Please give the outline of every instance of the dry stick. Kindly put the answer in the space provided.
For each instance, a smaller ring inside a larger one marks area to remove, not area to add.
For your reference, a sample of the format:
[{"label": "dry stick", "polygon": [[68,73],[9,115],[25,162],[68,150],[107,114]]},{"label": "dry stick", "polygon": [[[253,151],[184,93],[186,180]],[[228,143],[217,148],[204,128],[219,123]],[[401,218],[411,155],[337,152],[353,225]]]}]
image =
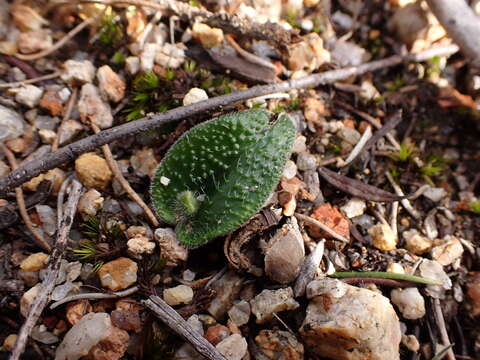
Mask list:
[{"label": "dry stick", "polygon": [[[150,222],[153,226],[158,227],[159,223],[157,219],[152,211],[148,206],[133,189],[128,182],[124,177],[117,163],[114,159],[111,151],[109,145],[104,145],[101,147],[108,165],[117,180],[130,198],[135,202],[142,208]],[[95,124],[91,122],[91,127],[96,134],[100,133],[99,127]]]},{"label": "dry stick", "polygon": [[[421,216],[417,210],[413,208],[413,207],[410,202],[407,198],[405,198],[400,201],[403,207],[417,220],[418,220],[422,217]],[[404,196],[405,195],[401,188],[400,187],[395,181],[391,175],[387,170],[386,174],[387,178],[394,189],[395,193],[400,196]]]},{"label": "dry stick", "polygon": [[77,97],[78,89],[76,86],[72,91],[68,101],[60,124],[55,138],[53,144],[52,142],[51,152],[55,152],[58,149],[60,138],[62,134],[65,122],[68,120],[71,114]]},{"label": "dry stick", "polygon": [[47,303],[50,295],[54,288],[57,277],[59,273],[60,265],[66,245],[71,226],[73,222],[77,207],[78,202],[82,191],[82,185],[77,180],[73,180],[71,192],[70,192],[64,216],[60,227],[57,232],[57,240],[50,258],[46,276],[41,286],[39,294],[30,308],[25,321],[21,328],[11,355],[9,360],[18,360],[23,352],[25,348],[28,338],[31,332]]},{"label": "dry stick", "polygon": [[455,360],[455,356],[451,345],[446,327],[444,318],[439,299],[433,299],[433,308],[435,316],[436,323],[439,330],[443,345],[447,347],[450,346],[446,354],[448,360]]},{"label": "dry stick", "polygon": [[480,43],[478,40],[478,34],[480,34],[480,21],[478,17],[469,6],[466,1],[461,0],[457,1],[447,0],[427,0],[428,5],[441,24],[446,30],[448,34],[459,47],[464,54],[472,60],[473,65],[480,67]]},{"label": "dry stick", "polygon": [[248,89],[212,98],[186,106],[176,108],[166,112],[152,115],[112,128],[70,144],[54,152],[46,155],[37,161],[24,164],[18,169],[0,178],[0,196],[9,189],[19,185],[40,174],[74,159],[83,153],[93,150],[105,144],[143,132],[159,128],[165,124],[196,115],[203,114],[207,111],[256,97],[269,94],[288,91],[293,89],[314,87],[335,82],[339,80],[394,66],[410,60],[422,61],[435,56],[447,56],[456,52],[459,48],[455,46],[449,46],[428,50],[421,53],[403,57],[397,55],[384,59],[363,64],[358,66],[328,71],[293,80],[289,80],[274,84],[252,87]]},{"label": "dry stick", "polygon": [[[30,232],[33,236],[33,238],[36,244],[46,251],[50,253],[52,249],[51,246],[44,238],[35,228],[31,220],[27,210],[24,197],[22,188],[20,186],[15,188],[16,198],[17,203],[19,211],[23,221]],[[14,155],[4,144],[0,142],[0,148],[4,153],[7,158],[10,165],[13,170],[17,169],[18,165]]]},{"label": "dry stick", "polygon": [[29,54],[27,55],[18,53],[13,56],[23,60],[35,60],[46,56],[59,49],[68,41],[89,25],[96,21],[97,17],[95,17],[88,18],[78,25],[68,33],[60,40],[51,47],[50,48],[34,54]]},{"label": "dry stick", "polygon": [[172,308],[158,296],[150,296],[149,300],[142,301],[143,305],[150,309],[155,315],[171,329],[174,331],[193,346],[197,352],[211,360],[226,360],[226,358],[210,343],[188,323]]},{"label": "dry stick", "polygon": [[78,300],[82,300],[87,299],[92,300],[107,299],[111,299],[123,297],[128,296],[138,291],[140,289],[136,286],[120,291],[112,293],[85,293],[69,296],[66,297],[50,305],[50,309],[52,310],[65,303]]},{"label": "dry stick", "polygon": [[226,32],[238,35],[247,35],[252,38],[272,42],[281,47],[292,42],[292,38],[296,36],[292,31],[286,30],[278,24],[270,22],[263,24],[239,16],[234,14],[223,13],[215,13],[175,0],[156,0],[152,1],[146,0],[79,0],[75,1],[65,1],[56,3],[51,5],[53,7],[66,4],[79,3],[98,3],[111,6],[116,6],[124,4],[139,7],[148,7],[161,10],[167,9],[173,12],[177,15],[192,22],[196,21],[200,21],[214,27],[222,28]]},{"label": "dry stick", "polygon": [[275,70],[275,66],[270,62],[243,49],[235,40],[230,34],[226,34],[226,38],[229,44],[234,48],[237,53],[248,61],[255,64]]},{"label": "dry stick", "polygon": [[15,82],[5,83],[0,84],[0,88],[2,88],[19,87],[23,85],[30,84],[42,81],[47,80],[53,79],[59,76],[60,76],[61,72],[57,71],[50,74],[48,74],[33,78]]},{"label": "dry stick", "polygon": [[335,239],[349,244],[350,240],[339,234],[334,231],[322,223],[313,218],[299,213],[294,213],[295,217],[305,222],[309,223],[318,227],[325,232],[326,232],[331,235]]}]

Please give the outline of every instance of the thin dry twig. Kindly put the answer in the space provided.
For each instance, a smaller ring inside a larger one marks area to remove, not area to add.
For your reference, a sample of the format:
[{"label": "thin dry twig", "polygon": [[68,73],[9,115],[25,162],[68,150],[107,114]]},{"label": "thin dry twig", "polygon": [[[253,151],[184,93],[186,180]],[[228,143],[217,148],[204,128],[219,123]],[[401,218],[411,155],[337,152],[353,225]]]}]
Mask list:
[{"label": "thin dry twig", "polygon": [[149,309],[163,322],[171,329],[191,344],[197,352],[211,360],[226,360],[226,358],[209,342],[188,323],[172,308],[164,301],[157,296],[150,296],[149,299],[142,302]]},{"label": "thin dry twig", "polygon": [[57,78],[62,73],[59,71],[55,71],[55,72],[37,77],[15,82],[5,83],[0,84],[0,88],[4,88],[19,87],[25,85],[52,79]]},{"label": "thin dry twig", "polygon": [[446,328],[445,322],[439,299],[433,299],[433,308],[435,316],[436,323],[439,330],[443,345],[447,347],[450,346],[446,354],[448,360],[455,360],[455,356],[449,339],[448,332]]},{"label": "thin dry twig", "polygon": [[318,227],[325,232],[331,235],[335,239],[349,244],[350,240],[339,234],[325,225],[313,218],[309,216],[298,213],[293,214],[300,220],[309,223]]},{"label": "thin dry twig", "polygon": [[129,296],[133,294],[139,290],[138,286],[133,286],[133,287],[120,291],[112,293],[83,293],[66,297],[50,305],[50,309],[52,310],[63,304],[73,301],[86,299],[91,300],[108,299],[112,299]]},{"label": "thin dry twig", "polygon": [[[31,220],[27,210],[24,197],[22,188],[20,186],[15,188],[16,198],[17,203],[19,211],[23,221],[30,232],[33,236],[33,238],[36,244],[46,251],[50,253],[52,250],[51,246],[44,238],[35,228]],[[4,153],[12,169],[13,170],[17,169],[18,165],[14,155],[7,146],[0,142],[0,148]]]},{"label": "thin dry twig", "polygon": [[61,225],[57,232],[57,240],[50,258],[46,276],[41,286],[42,288],[29,310],[27,317],[19,332],[15,345],[9,360],[18,360],[25,349],[26,344],[31,332],[42,312],[47,304],[50,295],[53,290],[59,273],[61,260],[62,260],[71,226],[73,222],[77,208],[78,201],[82,192],[82,186],[78,180],[72,180],[72,188],[70,192],[66,208],[65,215],[62,220]]},{"label": "thin dry twig", "polygon": [[52,6],[56,6],[75,3],[98,3],[111,6],[126,5],[132,5],[138,7],[148,7],[161,10],[167,10],[171,11],[180,17],[187,19],[192,23],[198,21],[205,23],[211,26],[221,28],[226,32],[232,33],[238,35],[244,35],[254,39],[265,40],[275,44],[279,47],[284,47],[297,37],[296,33],[285,29],[278,24],[269,22],[262,24],[240,16],[223,12],[215,13],[175,0],[156,0],[152,1],[146,0],[82,0],[78,1],[63,1],[52,4]]},{"label": "thin dry twig", "polygon": [[152,130],[169,123],[229,105],[252,98],[273,93],[284,92],[293,89],[314,87],[335,82],[339,80],[394,66],[410,60],[422,61],[435,56],[449,56],[458,50],[458,46],[448,46],[429,50],[410,56],[401,57],[397,55],[381,60],[371,62],[356,66],[344,68],[307,76],[298,79],[284,81],[279,83],[252,87],[248,89],[212,98],[186,106],[176,108],[166,112],[153,115],[103,131],[99,133],[70,144],[54,152],[46,155],[37,161],[24,164],[18,169],[0,178],[0,196],[9,189],[19,185],[40,174],[74,159],[83,153],[93,150],[103,145],[138,133]]},{"label": "thin dry twig", "polygon": [[46,56],[52,53],[62,47],[66,42],[70,40],[76,35],[89,25],[97,20],[98,16],[94,17],[88,18],[74,28],[68,33],[60,40],[51,47],[50,48],[37,53],[31,54],[26,54],[28,55],[18,53],[13,56],[23,60],[36,60]]},{"label": "thin dry twig", "polygon": [[226,38],[228,42],[235,50],[239,55],[243,57],[250,62],[257,65],[270,68],[271,69],[275,69],[274,65],[268,61],[253,54],[243,49],[235,40],[230,34],[226,34]]},{"label": "thin dry twig", "polygon": [[[415,209],[413,207],[410,202],[407,198],[404,198],[400,200],[400,201],[403,207],[418,221],[421,217],[420,213]],[[400,196],[404,197],[405,195],[401,188],[400,187],[395,181],[391,175],[387,170],[386,174],[387,178],[391,184],[394,189],[395,193]]]},{"label": "thin dry twig", "polygon": [[57,134],[52,144],[51,151],[54,152],[58,150],[60,138],[62,134],[64,127],[65,122],[69,119],[73,109],[77,97],[78,89],[77,87],[73,88],[73,89],[66,106],[64,112],[61,123],[60,124],[58,128]]},{"label": "thin dry twig", "polygon": [[[115,178],[120,184],[130,198],[135,202],[142,208],[150,222],[153,226],[158,227],[159,223],[155,215],[152,211],[148,206],[133,189],[128,182],[124,177],[117,163],[114,159],[111,151],[109,145],[103,145],[101,147],[108,165],[113,173]],[[100,131],[99,127],[91,122],[91,127],[97,135]]]}]

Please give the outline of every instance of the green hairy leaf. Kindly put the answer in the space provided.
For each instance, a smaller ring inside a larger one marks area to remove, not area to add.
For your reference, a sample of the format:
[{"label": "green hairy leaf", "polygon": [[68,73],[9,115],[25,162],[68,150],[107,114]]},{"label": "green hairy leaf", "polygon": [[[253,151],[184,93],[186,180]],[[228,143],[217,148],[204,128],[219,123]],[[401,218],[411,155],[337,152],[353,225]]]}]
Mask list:
[{"label": "green hairy leaf", "polygon": [[280,114],[275,121],[271,121],[274,115],[264,110],[250,110],[225,115],[196,126],[186,133],[174,144],[161,162],[152,181],[151,194],[153,204],[158,214],[165,222],[176,225],[176,232],[180,242],[191,249],[200,246],[216,237],[228,233],[243,224],[260,209],[277,184],[280,176],[291,151],[296,132],[293,122],[287,114]]}]

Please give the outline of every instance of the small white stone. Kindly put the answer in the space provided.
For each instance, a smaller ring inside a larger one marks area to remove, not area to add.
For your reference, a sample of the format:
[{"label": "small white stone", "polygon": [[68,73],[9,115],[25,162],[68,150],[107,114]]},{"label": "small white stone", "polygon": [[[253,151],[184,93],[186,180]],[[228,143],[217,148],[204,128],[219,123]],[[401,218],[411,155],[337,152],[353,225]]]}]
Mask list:
[{"label": "small white stone", "polygon": [[44,144],[52,144],[54,141],[57,135],[55,131],[48,129],[40,129],[38,132],[40,138]]},{"label": "small white stone", "polygon": [[183,104],[184,106],[203,101],[208,99],[208,95],[205,90],[198,88],[191,88],[185,96],[183,100]]},{"label": "small white stone", "polygon": [[412,229],[402,233],[403,238],[405,239],[405,248],[412,253],[418,255],[422,254],[432,247],[432,241],[424,236],[420,235],[416,229]]},{"label": "small white stone", "polygon": [[296,154],[303,152],[304,152],[307,150],[306,145],[306,137],[302,135],[298,136],[297,136],[295,140],[292,148],[292,152]]},{"label": "small white stone", "polygon": [[43,94],[43,89],[33,85],[28,84],[28,85],[23,86],[16,90],[17,92],[15,98],[16,101],[21,104],[32,108],[38,105]]},{"label": "small white stone", "polygon": [[351,198],[346,204],[341,207],[341,209],[349,219],[357,216],[360,216],[364,214],[366,208],[366,204],[364,200],[357,198]]},{"label": "small white stone", "polygon": [[95,74],[95,69],[93,65],[90,61],[86,60],[79,61],[73,60],[67,60],[64,64],[64,69],[61,75],[61,79],[65,82],[70,85],[80,85],[92,82]]},{"label": "small white stone", "polygon": [[193,297],[193,290],[189,286],[183,285],[179,285],[172,288],[165,289],[163,292],[163,297],[165,302],[171,306],[182,304],[188,304],[192,301]]},{"label": "small white stone", "polygon": [[371,227],[368,231],[373,240],[372,245],[376,248],[382,251],[389,251],[395,249],[397,243],[397,239],[391,228],[388,224],[379,224]]},{"label": "small white stone", "polygon": [[222,30],[218,28],[212,28],[205,24],[196,22],[192,28],[192,36],[201,43],[204,48],[209,49],[216,46],[221,44],[223,40],[224,36]]},{"label": "small white stone", "polygon": [[2,105],[0,105],[0,141],[3,140],[16,138],[22,135],[24,130],[25,123],[22,116],[13,110]]},{"label": "small white stone", "polygon": [[386,271],[391,273],[404,274],[405,274],[405,271],[403,267],[400,263],[393,262],[393,263],[388,264]]},{"label": "small white stone", "polygon": [[160,181],[161,184],[165,186],[168,186],[171,180],[168,178],[164,176],[161,176]]},{"label": "small white stone", "polygon": [[298,154],[297,161],[296,163],[299,170],[303,170],[302,171],[315,169],[317,165],[317,161],[315,156],[307,152],[302,152]]},{"label": "small white stone", "polygon": [[232,334],[226,338],[216,345],[216,349],[228,360],[240,360],[246,355],[248,346],[246,340],[241,335],[237,334]]},{"label": "small white stone", "polygon": [[188,256],[188,250],[183,246],[179,242],[177,238],[174,230],[170,228],[159,228],[155,230],[154,236],[159,245],[160,249],[161,256],[168,261],[167,265],[175,265],[182,261],[186,260]]},{"label": "small white stone", "polygon": [[125,63],[125,68],[128,74],[133,75],[137,74],[140,70],[140,60],[138,57],[134,56],[130,56],[126,58]]},{"label": "small white stone", "polygon": [[105,95],[110,101],[114,102],[118,102],[124,98],[126,85],[124,80],[107,65],[104,65],[98,69],[97,74],[97,78],[99,83],[99,87],[101,94]]},{"label": "small white stone", "polygon": [[413,288],[400,289],[396,289],[392,290],[390,296],[392,303],[398,307],[402,314],[405,319],[414,320],[421,318],[426,314],[424,298],[420,293],[417,288],[411,287]]},{"label": "small white stone", "polygon": [[31,288],[22,295],[20,302],[20,312],[22,316],[27,317],[30,308],[33,303],[40,293],[42,286],[40,282],[39,284],[38,284]]},{"label": "small white stone", "polygon": [[301,27],[304,31],[309,32],[311,32],[312,31],[314,27],[314,23],[309,19],[303,19],[301,22]]},{"label": "small white stone", "polygon": [[113,123],[113,117],[110,105],[101,98],[98,88],[91,84],[84,84],[81,89],[80,96],[77,107],[82,121],[86,123],[92,122],[102,129],[111,127]]},{"label": "small white stone", "polygon": [[459,239],[454,236],[449,235],[443,239],[443,243],[439,245],[432,248],[431,253],[432,259],[438,261],[441,265],[446,266],[451,264],[461,257],[464,250],[462,245]]},{"label": "small white stone", "polygon": [[81,214],[85,216],[95,216],[98,210],[102,209],[104,201],[104,199],[99,192],[95,189],[91,188],[84,193],[81,197],[78,204],[78,209]]},{"label": "small white stone", "polygon": [[241,300],[232,306],[228,312],[229,317],[237,326],[241,326],[249,322],[251,312],[250,305],[247,301],[243,300]]},{"label": "small white stone", "polygon": [[296,164],[292,160],[288,160],[283,171],[282,176],[286,178],[287,179],[291,179],[296,176],[297,172],[297,168]]},{"label": "small white stone", "polygon": [[158,47],[158,45],[153,43],[147,43],[144,47],[142,52],[140,55],[140,69],[143,71],[147,72],[152,70],[154,63],[155,57]]},{"label": "small white stone", "polygon": [[443,188],[437,187],[429,187],[422,195],[434,202],[438,202],[442,199],[447,195],[447,193]]},{"label": "small white stone", "polygon": [[282,311],[295,309],[299,307],[299,303],[294,300],[293,295],[293,291],[291,287],[274,290],[265,289],[258,295],[254,299],[250,300],[251,310],[258,320],[255,321],[259,324],[265,323],[273,318],[274,314]]},{"label": "small white stone", "polygon": [[155,243],[149,241],[148,237],[147,237],[140,235],[136,235],[136,236],[128,240],[127,245],[128,249],[131,253],[139,255],[144,254],[152,254],[155,247]]},{"label": "small white stone", "polygon": [[170,68],[175,69],[179,67],[184,63],[185,59],[185,46],[182,44],[174,44],[166,43],[158,49],[155,56],[155,63],[165,68]]},{"label": "small white stone", "polygon": [[69,88],[67,87],[63,87],[58,93],[59,98],[61,99],[62,103],[64,103],[70,98],[71,94],[71,92]]}]

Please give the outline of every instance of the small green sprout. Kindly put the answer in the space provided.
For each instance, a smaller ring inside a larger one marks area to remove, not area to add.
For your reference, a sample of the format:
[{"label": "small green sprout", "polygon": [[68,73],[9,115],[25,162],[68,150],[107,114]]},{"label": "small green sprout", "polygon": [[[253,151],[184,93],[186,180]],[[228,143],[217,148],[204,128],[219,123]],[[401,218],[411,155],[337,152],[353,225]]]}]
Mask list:
[{"label": "small green sprout", "polygon": [[427,158],[424,164],[421,168],[420,171],[422,175],[431,178],[429,177],[434,177],[440,175],[440,173],[444,170],[448,163],[448,162],[445,158],[441,156],[432,155],[428,157]]},{"label": "small green sprout", "polygon": [[480,215],[480,201],[472,201],[470,203],[469,202],[470,210],[476,213],[479,213]]},{"label": "small green sprout", "polygon": [[391,153],[389,156],[391,159],[397,162],[406,162],[412,159],[418,152],[415,143],[412,142],[410,138],[406,138],[402,143],[399,150]]},{"label": "small green sprout", "polygon": [[107,14],[101,19],[99,31],[100,35],[98,40],[102,46],[109,47],[115,47],[119,46],[121,42],[124,37],[123,27],[119,16],[114,12],[109,13],[111,14]]}]

